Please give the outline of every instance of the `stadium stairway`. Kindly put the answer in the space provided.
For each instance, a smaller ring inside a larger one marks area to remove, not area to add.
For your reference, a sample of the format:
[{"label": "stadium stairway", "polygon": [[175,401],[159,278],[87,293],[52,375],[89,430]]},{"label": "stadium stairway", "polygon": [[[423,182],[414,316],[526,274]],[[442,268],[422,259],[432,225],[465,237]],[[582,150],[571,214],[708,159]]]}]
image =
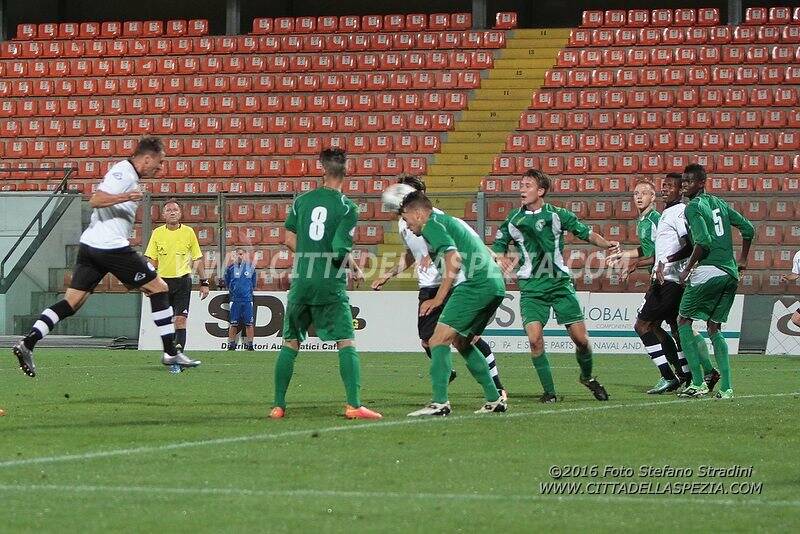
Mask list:
[{"label": "stadium stairway", "polygon": [[554,66],[558,52],[566,45],[570,33],[570,29],[517,29],[507,34],[506,48],[498,51],[493,68],[488,71],[480,87],[471,92],[466,110],[460,113],[451,132],[446,133],[440,152],[434,156],[433,162],[428,171],[426,180],[430,191],[476,191],[484,177],[490,173],[494,157],[503,151],[508,134],[516,129],[520,114],[529,107],[532,92],[543,85],[545,73]]}]

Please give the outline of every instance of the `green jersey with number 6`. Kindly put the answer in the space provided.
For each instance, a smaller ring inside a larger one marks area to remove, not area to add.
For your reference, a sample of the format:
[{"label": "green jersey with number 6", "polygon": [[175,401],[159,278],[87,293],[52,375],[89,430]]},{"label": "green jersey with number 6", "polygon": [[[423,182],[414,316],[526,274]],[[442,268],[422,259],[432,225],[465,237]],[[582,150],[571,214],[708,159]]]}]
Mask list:
[{"label": "green jersey with number 6", "polygon": [[346,269],[341,265],[352,248],[353,237],[358,217],[358,207],[340,191],[324,187],[299,195],[295,200],[285,222],[285,228],[296,234],[296,246],[289,299],[296,303],[316,305],[334,303],[347,298],[346,289]]},{"label": "green jersey with number 6", "polygon": [[685,210],[685,216],[689,227],[689,231],[692,242],[705,248],[709,253],[698,262],[697,266],[714,266],[735,278],[739,278],[737,262],[734,255],[731,225],[737,227],[741,233],[743,239],[752,241],[754,234],[754,225],[722,199],[704,192],[698,195],[690,201]]}]

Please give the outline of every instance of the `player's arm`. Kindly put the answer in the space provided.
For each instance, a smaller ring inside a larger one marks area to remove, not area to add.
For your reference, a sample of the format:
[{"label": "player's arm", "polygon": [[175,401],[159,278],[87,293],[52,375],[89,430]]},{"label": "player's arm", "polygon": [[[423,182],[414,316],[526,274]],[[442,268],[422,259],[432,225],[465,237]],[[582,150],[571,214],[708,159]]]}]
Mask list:
[{"label": "player's arm", "polygon": [[738,264],[739,271],[746,269],[750,249],[755,233],[754,225],[746,218],[735,209],[729,206],[728,213],[730,223],[740,231],[743,241]]},{"label": "player's arm", "polygon": [[428,315],[433,309],[442,305],[454,284],[455,279],[460,271],[462,262],[454,241],[442,224],[429,221],[423,228],[422,235],[438,258],[442,258],[442,282],[436,294],[433,298],[421,303],[419,311],[420,316]]},{"label": "player's arm", "polygon": [[510,235],[509,228],[510,219],[516,211],[513,211],[502,223],[497,232],[493,243],[489,249],[492,253],[495,260],[505,274],[509,274],[513,269],[517,262],[517,258],[512,257],[508,255],[508,249],[513,240]]},{"label": "player's arm", "polygon": [[619,242],[607,240],[600,234],[591,230],[587,225],[579,220],[575,214],[568,210],[556,207],[556,211],[561,223],[562,229],[571,233],[576,237],[593,245],[608,250],[611,254],[619,253]]},{"label": "player's arm", "polygon": [[97,189],[88,202],[92,208],[103,208],[130,201],[140,201],[143,197],[143,193],[137,190],[119,193],[109,193],[99,189]]},{"label": "player's arm", "polygon": [[684,283],[698,262],[708,255],[711,245],[711,237],[705,219],[701,213],[701,207],[696,203],[690,203],[685,210],[685,215],[694,243],[691,254],[686,266],[679,276],[680,282]]},{"label": "player's arm", "polygon": [[144,255],[157,269],[158,263],[158,249],[156,243],[156,236],[154,231],[151,236],[145,251]]},{"label": "player's arm", "polygon": [[374,280],[371,286],[373,290],[379,290],[391,279],[408,269],[414,262],[414,257],[412,252],[408,249],[406,249],[405,253],[400,256],[397,264],[382,275]]},{"label": "player's arm", "polygon": [[350,253],[353,245],[353,238],[355,231],[358,218],[358,208],[353,203],[349,203],[347,210],[341,219],[335,231],[332,243],[333,261],[335,265],[346,265],[351,272],[356,288],[364,279],[364,274],[361,268],[357,264]]}]

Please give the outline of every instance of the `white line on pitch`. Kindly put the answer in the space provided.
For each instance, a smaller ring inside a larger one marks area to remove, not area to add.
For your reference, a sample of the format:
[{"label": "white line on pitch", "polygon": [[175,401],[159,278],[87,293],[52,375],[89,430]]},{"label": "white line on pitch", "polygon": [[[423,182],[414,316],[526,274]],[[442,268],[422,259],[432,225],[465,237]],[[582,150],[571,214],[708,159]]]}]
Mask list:
[{"label": "white line on pitch", "polygon": [[[14,467],[25,465],[78,461],[101,458],[168,451],[186,448],[270,440],[300,436],[307,436],[313,433],[322,433],[423,424],[435,421],[444,424],[483,418],[495,418],[499,421],[515,418],[582,412],[591,412],[630,408],[648,407],[680,403],[692,403],[692,400],[677,399],[668,401],[656,401],[633,404],[609,404],[563,409],[555,409],[499,415],[482,414],[476,415],[453,416],[446,418],[419,418],[372,422],[360,424],[334,426],[315,429],[304,429],[291,431],[180,442],[156,446],[148,446],[52,456],[10,460],[0,462],[0,468]],[[748,395],[736,397],[735,400],[776,397],[799,395],[800,392]]]},{"label": "white line on pitch", "polygon": [[673,505],[677,503],[700,505],[713,504],[727,506],[757,506],[800,507],[800,501],[783,501],[752,499],[745,496],[739,499],[664,497],[621,495],[576,495],[562,496],[506,494],[448,493],[413,493],[374,491],[357,491],[305,489],[268,490],[240,488],[193,488],[137,486],[67,485],[47,484],[0,484],[0,491],[26,491],[84,492],[145,494],[157,499],[166,494],[223,497],[227,496],[246,497],[333,498],[374,499],[398,499],[421,500],[433,502],[440,499],[471,501],[548,501],[569,502],[577,500],[616,503],[624,502]]}]

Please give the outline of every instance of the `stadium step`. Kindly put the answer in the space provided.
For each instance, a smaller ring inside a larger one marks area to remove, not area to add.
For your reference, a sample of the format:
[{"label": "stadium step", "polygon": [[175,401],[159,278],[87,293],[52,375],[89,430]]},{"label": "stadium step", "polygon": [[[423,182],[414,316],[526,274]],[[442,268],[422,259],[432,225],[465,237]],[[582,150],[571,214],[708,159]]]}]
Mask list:
[{"label": "stadium step", "polygon": [[489,89],[483,88],[478,95],[477,93],[472,102],[470,102],[471,109],[473,102],[488,100],[492,101],[509,99],[516,100],[525,100],[530,102],[531,96],[531,90],[527,88],[509,89]]},{"label": "stadium step", "polygon": [[[469,155],[476,154],[494,154],[494,150],[490,148],[495,144],[487,141],[471,143],[466,142],[462,143],[451,142],[444,145],[440,154]],[[499,141],[504,143],[504,140]]]},{"label": "stadium step", "polygon": [[559,39],[562,44],[557,46],[562,46],[565,40],[568,39],[572,30],[571,28],[526,28],[524,29],[516,29],[510,32],[510,38],[507,42],[507,48],[513,47],[517,44],[526,40],[545,41],[553,39]]},{"label": "stadium step", "polygon": [[496,60],[492,78],[495,79],[514,79],[543,80],[548,69],[540,68],[534,68],[510,63],[501,67],[497,66],[501,61],[516,62],[525,61],[516,59],[514,60]]},{"label": "stadium step", "polygon": [[533,80],[524,78],[518,79],[493,79],[485,79],[481,81],[481,89],[496,89],[500,90],[511,89],[526,89],[532,92],[533,91],[538,89],[542,86],[543,80]]},{"label": "stadium step", "polygon": [[488,122],[480,120],[467,120],[456,122],[455,126],[455,130],[448,133],[445,142],[454,138],[450,137],[455,133],[459,133],[463,132],[472,134],[482,132],[502,132],[508,134],[509,124],[514,125],[518,124],[519,116],[512,120]]},{"label": "stadium step", "polygon": [[[549,48],[546,52],[542,49],[532,48],[514,48],[512,49],[502,49],[495,61],[495,65],[499,59],[524,59],[529,61],[528,67],[549,69],[553,66],[553,62],[550,56]],[[555,49],[556,54],[559,49]]]},{"label": "stadium step", "polygon": [[501,109],[505,107],[518,108],[525,109],[531,102],[530,93],[527,98],[521,99],[514,99],[509,96],[508,98],[494,99],[481,99],[470,102],[469,107],[470,110],[492,110]]},{"label": "stadium step", "polygon": [[[478,121],[489,122],[499,120],[511,121],[516,124],[518,121],[522,110],[516,110],[504,109],[502,110],[469,110],[462,112],[461,119],[467,121]],[[456,122],[456,131],[461,130]],[[529,103],[530,99],[526,102]]]},{"label": "stadium step", "polygon": [[487,142],[505,142],[507,135],[507,131],[460,131],[447,134],[446,140],[454,143]]},{"label": "stadium step", "polygon": [[447,149],[454,153],[441,154],[437,154],[435,158],[435,165],[479,164],[484,165],[492,162],[496,151],[496,144],[487,143],[481,149],[481,153],[465,151],[462,147],[471,146],[475,144],[465,143],[449,144]]}]

